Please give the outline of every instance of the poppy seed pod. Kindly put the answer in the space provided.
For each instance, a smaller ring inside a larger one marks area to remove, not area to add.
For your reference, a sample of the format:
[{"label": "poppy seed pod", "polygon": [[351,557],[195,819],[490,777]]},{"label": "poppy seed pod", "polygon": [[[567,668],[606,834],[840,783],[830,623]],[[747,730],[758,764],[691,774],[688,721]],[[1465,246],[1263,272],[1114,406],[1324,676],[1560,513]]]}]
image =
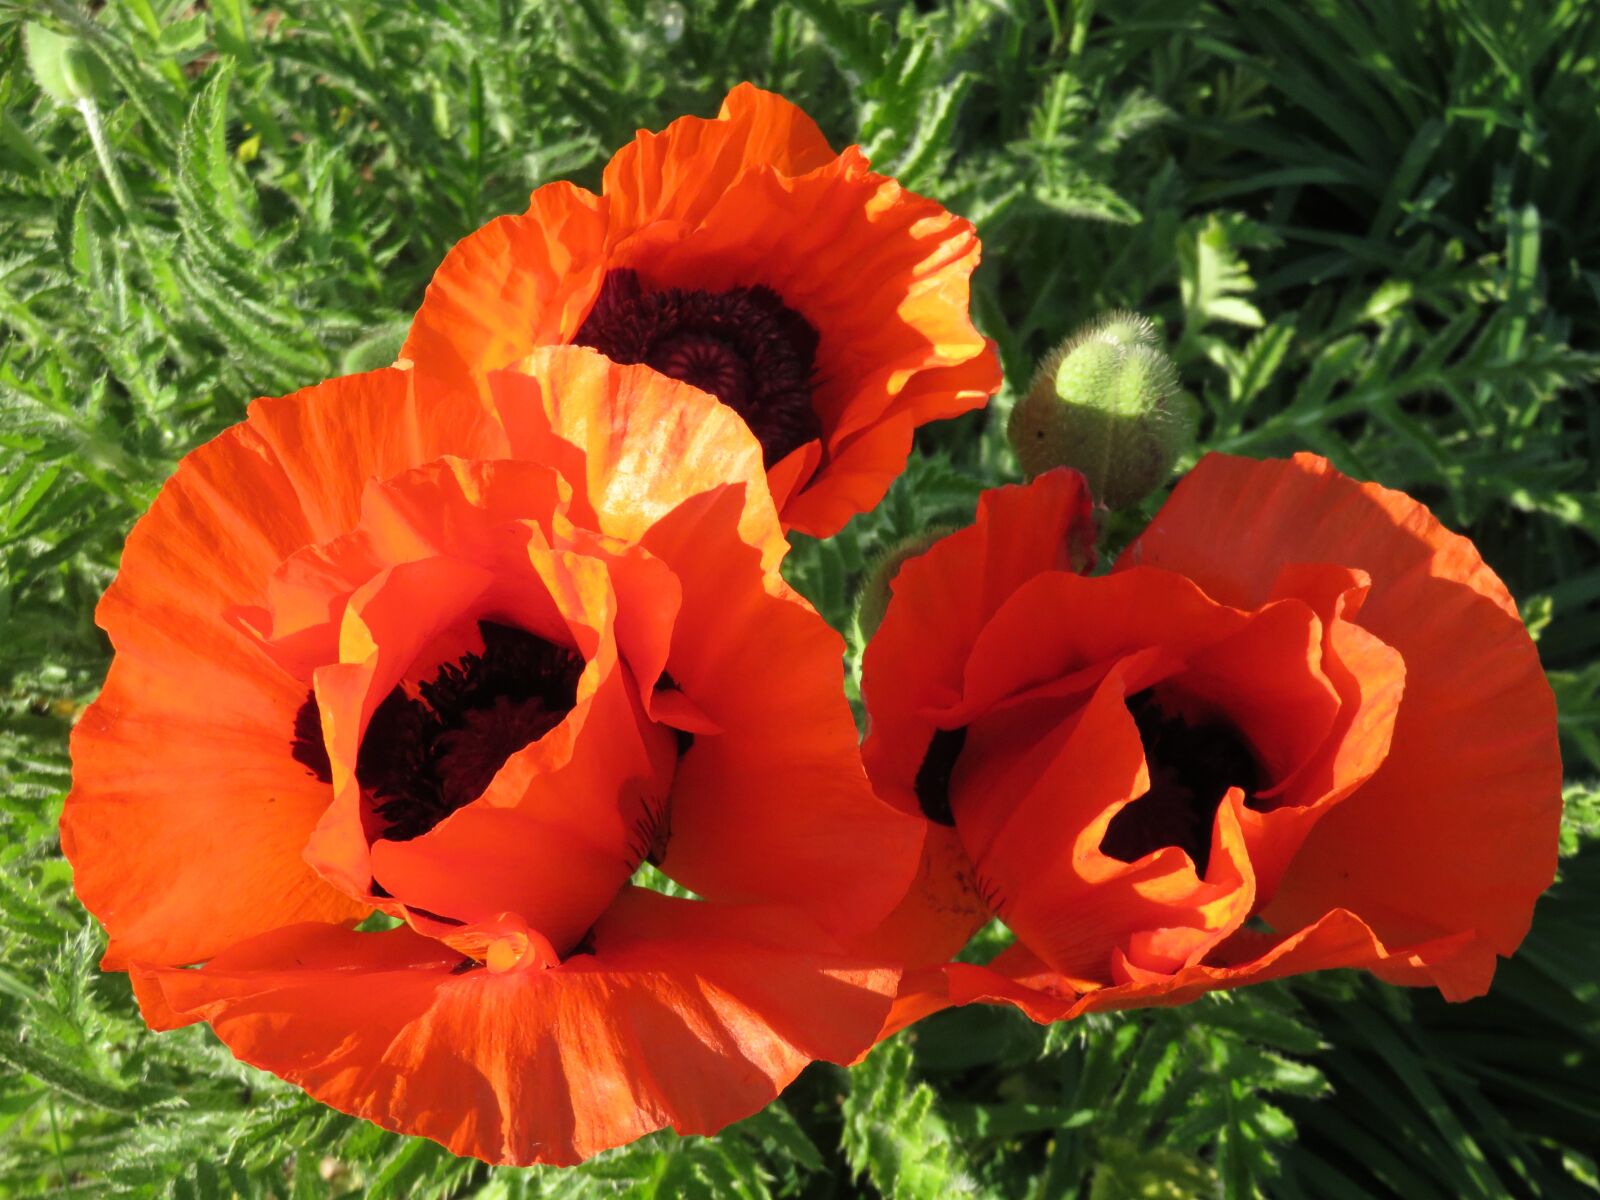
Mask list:
[{"label": "poppy seed pod", "polygon": [[1082,472],[1096,500],[1114,510],[1133,506],[1166,480],[1178,458],[1193,445],[1198,414],[1192,397],[1180,391],[1175,366],[1159,345],[1154,325],[1139,314],[1116,310],[1083,327],[1043,360],[1031,386],[1012,411],[1008,432],[1021,465],[1030,478],[1062,465]]}]

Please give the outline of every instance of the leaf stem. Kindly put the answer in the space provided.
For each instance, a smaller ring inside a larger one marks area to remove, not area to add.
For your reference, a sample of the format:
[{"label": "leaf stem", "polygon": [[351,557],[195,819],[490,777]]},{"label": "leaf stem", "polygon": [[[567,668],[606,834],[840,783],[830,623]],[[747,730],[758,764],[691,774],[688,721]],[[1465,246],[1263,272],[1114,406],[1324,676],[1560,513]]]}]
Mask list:
[{"label": "leaf stem", "polygon": [[121,211],[126,215],[131,215],[132,209],[131,201],[122,177],[113,157],[105,133],[98,106],[92,96],[83,96],[77,100],[76,107],[86,124],[95,154],[112,193]]},{"label": "leaf stem", "polygon": [[64,1193],[69,1190],[68,1177],[61,1140],[56,1104],[56,1094],[53,1087],[48,1092],[48,1109],[52,1133],[53,1146],[60,1175],[60,1190]]}]

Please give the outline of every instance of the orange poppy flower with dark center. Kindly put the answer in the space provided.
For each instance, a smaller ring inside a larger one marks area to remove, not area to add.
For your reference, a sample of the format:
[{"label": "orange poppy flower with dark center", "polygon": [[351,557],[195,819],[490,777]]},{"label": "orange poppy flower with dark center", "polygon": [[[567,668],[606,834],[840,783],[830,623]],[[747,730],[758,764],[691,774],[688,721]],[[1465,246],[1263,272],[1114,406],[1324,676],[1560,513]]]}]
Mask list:
[{"label": "orange poppy flower with dark center", "polygon": [[595,348],[618,363],[640,363],[711,393],[741,416],[762,446],[770,486],[785,526],[821,537],[837,531],[854,513],[872,508],[903,468],[915,427],[980,407],[1000,384],[998,357],[969,321],[969,279],[981,252],[972,225],[871,170],[857,147],[836,155],[808,116],[781,98],[744,84],[729,93],[716,120],[683,117],[658,134],[642,132],[607,164],[600,196],[562,182],[537,189],[525,215],[500,217],[454,246],[434,277],[402,353],[418,370],[455,386],[482,387],[487,371],[516,364],[537,346],[574,343]]},{"label": "orange poppy flower with dark center", "polygon": [[[477,623],[483,649],[441,666],[435,679],[419,682],[415,698],[398,686],[375,709],[358,753],[356,778],[382,824],[377,836],[402,842],[426,833],[448,815],[480,796],[509,757],[555,728],[576,704],[576,686],[584,664],[576,652],[516,627],[482,619]],[[291,754],[323,782],[331,784],[331,767],[323,738],[319,705],[313,690],[296,714]]]},{"label": "orange poppy flower with dark center", "polygon": [[[863,753],[880,794],[929,821],[919,884],[878,936],[917,948],[892,1028],[949,1002],[1006,1001],[1045,1021],[1093,1010],[1183,1001],[1206,991],[1326,967],[1365,967],[1394,982],[1435,985],[1454,1000],[1486,991],[1497,955],[1511,954],[1526,931],[1535,899],[1554,878],[1561,780],[1553,704],[1533,645],[1509,596],[1472,547],[1403,495],[1347,479],[1313,456],[1259,463],[1213,455],[1202,461],[1107,576],[1079,575],[1091,514],[1082,478],[1064,470],[984,495],[977,523],[904,565],[863,667],[871,730]],[[1017,941],[987,966],[941,963],[993,914]]]},{"label": "orange poppy flower with dark center", "polygon": [[[706,1134],[765,1105],[811,1059],[851,1060],[882,1026],[899,970],[848,948],[902,897],[916,866],[917,824],[873,797],[842,688],[841,641],[776,574],[786,544],[764,483],[760,446],[732,412],[685,383],[578,348],[552,348],[486,380],[488,402],[399,369],[331,381],[285,399],[257,401],[246,421],[186,458],[129,539],[121,571],[97,612],[117,651],[104,691],[73,732],[74,785],[61,824],[78,892],[111,935],[104,966],[130,971],[144,1015],[158,1030],[205,1020],[241,1059],[284,1076],[331,1105],[492,1161],[569,1163],[664,1126]],[[647,860],[697,897],[673,899],[629,882]],[[382,933],[354,927],[375,912],[400,922]]]}]

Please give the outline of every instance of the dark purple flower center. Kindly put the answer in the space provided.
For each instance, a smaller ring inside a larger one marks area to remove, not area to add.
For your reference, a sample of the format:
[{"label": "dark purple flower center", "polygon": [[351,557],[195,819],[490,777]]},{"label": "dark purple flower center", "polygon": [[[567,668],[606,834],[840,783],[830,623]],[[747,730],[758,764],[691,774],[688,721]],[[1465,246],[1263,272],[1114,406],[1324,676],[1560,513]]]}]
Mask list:
[{"label": "dark purple flower center", "polygon": [[966,727],[936,730],[932,736],[914,780],[914,789],[922,812],[930,821],[947,826],[954,826],[950,797],[951,778],[965,744],[967,733]]},{"label": "dark purple flower center", "polygon": [[646,290],[633,269],[609,270],[593,307],[574,339],[576,344],[593,348],[620,364],[640,363],[711,393],[741,416],[762,445],[765,465],[771,467],[793,450],[821,436],[821,425],[812,401],[818,332],[767,286],[737,287],[718,292],[676,289]]},{"label": "dark purple flower center", "polygon": [[[380,838],[402,842],[424,834],[450,814],[479,797],[509,757],[553,729],[575,705],[577,681],[585,664],[577,653],[515,627],[480,620],[484,649],[443,665],[432,680],[420,685],[415,699],[397,686],[375,710],[358,752],[356,776],[375,813],[384,823]],[[317,700],[310,694],[295,717],[292,756],[325,783],[331,780],[330,764],[322,737]]]},{"label": "dark purple flower center", "polygon": [[1218,720],[1193,723],[1164,710],[1148,689],[1129,698],[1127,706],[1138,728],[1150,774],[1150,791],[1123,807],[1112,819],[1099,847],[1103,854],[1130,863],[1159,848],[1176,845],[1188,853],[1201,877],[1208,869],[1216,811],[1230,787],[1242,787],[1249,801],[1264,782],[1254,751],[1232,725]]}]

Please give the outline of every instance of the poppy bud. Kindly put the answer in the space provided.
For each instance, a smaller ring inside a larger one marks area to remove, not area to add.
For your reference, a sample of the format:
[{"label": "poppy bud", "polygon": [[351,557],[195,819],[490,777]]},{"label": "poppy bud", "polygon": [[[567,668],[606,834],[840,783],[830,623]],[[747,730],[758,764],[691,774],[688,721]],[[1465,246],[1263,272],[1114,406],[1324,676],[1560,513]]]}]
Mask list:
[{"label": "poppy bud", "polygon": [[882,620],[890,598],[892,584],[900,569],[907,560],[924,552],[956,527],[949,525],[936,525],[896,543],[878,554],[869,566],[865,581],[858,596],[855,614],[856,625],[863,640],[870,639]]},{"label": "poppy bud", "polygon": [[25,26],[25,47],[28,64],[38,87],[61,105],[75,105],[87,100],[91,102],[106,86],[106,71],[94,53],[77,38],[57,33],[45,26],[36,23]]},{"label": "poppy bud", "polygon": [[1193,445],[1198,414],[1193,398],[1179,390],[1176,368],[1158,344],[1155,327],[1140,314],[1116,310],[1083,327],[1042,361],[1032,385],[1013,410],[1007,432],[1024,470],[1030,478],[1062,465],[1084,473],[1096,500],[1114,510],[1132,506],[1165,481],[1179,457]]}]

